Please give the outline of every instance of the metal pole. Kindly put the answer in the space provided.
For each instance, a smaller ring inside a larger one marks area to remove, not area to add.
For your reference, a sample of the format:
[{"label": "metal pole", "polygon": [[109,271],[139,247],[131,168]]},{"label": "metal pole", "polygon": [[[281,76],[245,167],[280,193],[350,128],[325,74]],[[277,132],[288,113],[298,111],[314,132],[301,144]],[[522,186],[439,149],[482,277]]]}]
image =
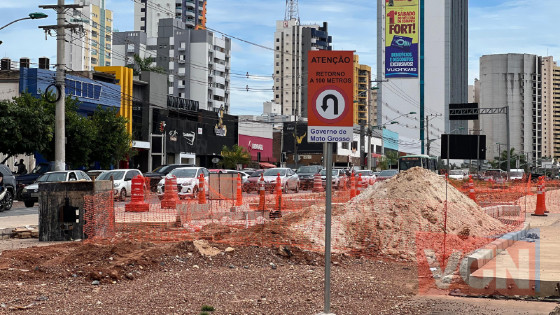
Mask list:
[{"label": "metal pole", "polygon": [[480,170],[480,139],[480,134],[478,134],[477,137],[477,174]]},{"label": "metal pole", "polygon": [[360,167],[362,168],[365,166],[366,162],[364,155],[365,151],[365,127],[362,120],[360,127]]},{"label": "metal pole", "polygon": [[65,75],[64,71],[65,63],[65,27],[64,0],[58,0],[57,19],[57,58],[56,83],[60,96],[56,103],[55,116],[55,171],[61,171],[65,170],[65,88]]},{"label": "metal pole", "polygon": [[506,106],[506,119],[507,137],[507,162],[506,166],[507,168],[506,170],[509,174],[510,170],[510,132],[509,113],[509,108],[510,107]]},{"label": "metal pole", "polygon": [[330,289],[331,267],[331,227],[332,197],[332,143],[328,141],[327,146],[327,152],[326,159],[327,163],[326,178],[326,201],[325,224],[325,268],[324,301],[324,313],[329,315],[330,311]]},{"label": "metal pole", "polygon": [[429,131],[429,115],[426,115],[426,119],[425,117],[426,123],[426,150],[428,156],[430,153],[430,148]]}]

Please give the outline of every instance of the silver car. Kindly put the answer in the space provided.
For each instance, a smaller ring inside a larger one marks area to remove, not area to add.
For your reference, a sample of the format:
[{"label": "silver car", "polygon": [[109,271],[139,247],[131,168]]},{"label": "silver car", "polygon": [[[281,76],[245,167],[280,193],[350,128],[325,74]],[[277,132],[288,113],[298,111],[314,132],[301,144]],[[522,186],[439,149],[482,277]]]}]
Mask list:
[{"label": "silver car", "polygon": [[265,189],[271,191],[275,190],[277,178],[280,175],[282,191],[286,193],[291,190],[298,192],[300,187],[300,183],[299,178],[295,171],[289,168],[271,168],[264,171],[263,176],[265,183]]}]

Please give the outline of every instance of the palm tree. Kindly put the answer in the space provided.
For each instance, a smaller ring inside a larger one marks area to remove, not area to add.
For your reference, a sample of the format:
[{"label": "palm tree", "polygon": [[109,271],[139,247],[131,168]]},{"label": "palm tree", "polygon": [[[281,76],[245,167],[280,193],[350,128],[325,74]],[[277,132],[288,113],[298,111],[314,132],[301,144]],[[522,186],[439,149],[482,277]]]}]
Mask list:
[{"label": "palm tree", "polygon": [[251,160],[250,155],[244,147],[236,145],[233,145],[230,150],[227,146],[223,146],[221,154],[223,158],[218,164],[228,169],[234,169],[240,164],[248,164]]},{"label": "palm tree", "polygon": [[153,66],[152,65],[155,61],[153,57],[150,56],[145,58],[141,58],[138,54],[134,54],[134,63],[135,64],[126,66],[133,69],[133,74],[135,75],[139,75],[142,71],[146,71],[160,73],[165,73],[165,69],[161,67]]}]

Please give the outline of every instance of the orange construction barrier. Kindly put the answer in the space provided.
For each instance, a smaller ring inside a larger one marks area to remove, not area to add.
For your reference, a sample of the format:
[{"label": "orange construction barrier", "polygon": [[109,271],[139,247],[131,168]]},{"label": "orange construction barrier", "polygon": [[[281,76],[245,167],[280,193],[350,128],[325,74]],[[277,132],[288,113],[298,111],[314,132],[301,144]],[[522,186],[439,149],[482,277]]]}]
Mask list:
[{"label": "orange construction barrier", "polygon": [[469,198],[476,202],[476,199],[474,187],[474,183],[472,179],[472,175],[469,175],[469,180],[468,184],[469,188],[469,195],[468,193]]},{"label": "orange construction barrier", "polygon": [[362,179],[361,174],[358,174],[358,179],[357,184],[356,195],[360,195],[362,191]]},{"label": "orange construction barrier", "polygon": [[198,203],[201,204],[205,204],[207,203],[205,189],[205,181],[203,173],[202,175],[201,173],[199,177],[199,181],[198,190],[199,188],[198,195]]},{"label": "orange construction barrier", "polygon": [[259,204],[258,209],[264,211],[265,209],[265,186],[263,174],[261,174],[261,177],[258,182],[259,190]]},{"label": "orange construction barrier", "polygon": [[545,209],[545,213],[549,213],[549,212],[546,208],[546,176],[543,176],[542,186],[543,202]]},{"label": "orange construction barrier", "polygon": [[350,181],[350,199],[354,198],[356,195],[355,175],[354,171],[352,171]]},{"label": "orange construction barrier", "polygon": [[545,197],[544,199],[543,189],[544,181],[542,177],[539,177],[539,181],[537,185],[537,200],[535,212],[535,213],[530,215],[535,216],[547,216],[547,214],[545,214],[546,210]]},{"label": "orange construction barrier", "polygon": [[132,179],[131,188],[131,202],[125,205],[125,212],[149,212],[149,205],[144,202],[144,179],[142,175],[137,175]]},{"label": "orange construction barrier", "polygon": [[324,190],[323,186],[322,185],[321,175],[318,173],[314,175],[314,180],[313,185],[312,192],[323,192]]},{"label": "orange construction barrier", "polygon": [[168,208],[175,209],[178,202],[178,194],[177,181],[175,176],[167,177],[166,175],[165,180],[165,185],[163,198],[161,202],[161,208]]},{"label": "orange construction barrier", "polygon": [[237,190],[235,206],[240,206],[243,204],[242,193],[242,181],[241,176],[242,175],[238,174],[237,181]]},{"label": "orange construction barrier", "polygon": [[270,212],[269,217],[272,219],[281,217],[282,199],[282,185],[281,181],[280,174],[278,173],[276,181],[275,190],[275,206],[274,210]]},{"label": "orange construction barrier", "polygon": [[347,189],[347,185],[348,179],[345,173],[344,175],[343,173],[342,177],[339,182],[338,188],[341,190],[346,191]]}]

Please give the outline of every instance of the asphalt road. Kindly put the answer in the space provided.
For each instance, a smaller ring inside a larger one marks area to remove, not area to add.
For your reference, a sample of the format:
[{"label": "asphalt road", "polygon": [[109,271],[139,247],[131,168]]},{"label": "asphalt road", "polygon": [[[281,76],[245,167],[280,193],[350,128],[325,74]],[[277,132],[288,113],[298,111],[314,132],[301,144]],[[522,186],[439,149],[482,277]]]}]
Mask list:
[{"label": "asphalt road", "polygon": [[11,228],[20,227],[28,225],[38,225],[38,206],[37,202],[32,208],[27,208],[22,201],[14,201],[13,207],[8,211],[0,212],[0,229],[5,228]]}]

